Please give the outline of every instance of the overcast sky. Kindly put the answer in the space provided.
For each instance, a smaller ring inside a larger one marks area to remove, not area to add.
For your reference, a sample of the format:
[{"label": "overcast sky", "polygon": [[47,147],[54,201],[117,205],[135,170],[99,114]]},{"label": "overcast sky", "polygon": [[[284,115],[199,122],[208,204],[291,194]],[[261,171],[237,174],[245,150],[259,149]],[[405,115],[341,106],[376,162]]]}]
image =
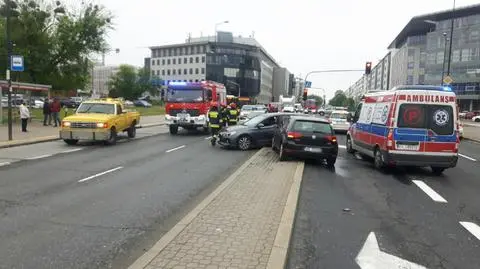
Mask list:
[{"label": "overcast sky", "polygon": [[[110,53],[106,58],[106,64],[111,65],[126,63],[143,67],[143,59],[150,55],[149,46],[184,42],[190,32],[192,36],[213,35],[215,23],[228,20],[228,24],[219,26],[218,31],[231,31],[235,35],[249,36],[253,33],[255,37],[276,61],[297,76],[304,77],[306,73],[312,70],[335,69],[363,69],[366,61],[370,60],[374,64],[387,53],[387,47],[413,16],[452,8],[454,0],[287,0],[245,0],[239,1],[213,0],[96,0],[111,10],[115,18],[115,30],[110,33],[108,39],[112,48],[120,48],[120,54]],[[307,79],[313,82],[313,87],[326,88],[328,98],[338,89],[344,90],[361,77],[361,73],[323,74],[314,75]],[[479,0],[457,0],[457,6],[477,4]]]}]

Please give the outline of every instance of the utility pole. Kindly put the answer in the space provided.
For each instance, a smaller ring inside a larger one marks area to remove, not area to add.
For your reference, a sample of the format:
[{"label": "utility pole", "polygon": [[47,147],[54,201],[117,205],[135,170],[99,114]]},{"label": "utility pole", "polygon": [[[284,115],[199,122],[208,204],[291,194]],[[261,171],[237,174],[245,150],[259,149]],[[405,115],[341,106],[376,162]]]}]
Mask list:
[{"label": "utility pole", "polygon": [[447,67],[447,76],[450,76],[450,72],[451,68],[450,69],[451,63],[452,49],[453,37],[454,19],[455,11],[455,7],[456,1],[454,0],[453,3],[453,7],[451,17],[452,17],[451,20],[450,39],[449,48],[448,62]]},{"label": "utility pole", "polygon": [[10,75],[11,69],[11,61],[12,47],[12,43],[10,40],[11,31],[10,26],[11,4],[10,0],[5,0],[6,8],[6,35],[7,57],[7,62],[6,77],[8,85],[8,140],[13,140],[12,129],[13,129],[12,122],[12,90],[11,73]]}]

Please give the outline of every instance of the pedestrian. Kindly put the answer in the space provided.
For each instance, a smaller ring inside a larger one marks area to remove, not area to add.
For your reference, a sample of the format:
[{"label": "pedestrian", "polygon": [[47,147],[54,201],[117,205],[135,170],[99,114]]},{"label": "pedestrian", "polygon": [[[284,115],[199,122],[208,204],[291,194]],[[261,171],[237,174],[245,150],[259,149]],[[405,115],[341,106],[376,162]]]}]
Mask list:
[{"label": "pedestrian", "polygon": [[48,121],[48,125],[51,125],[51,115],[49,99],[47,97],[44,101],[43,108],[43,112],[44,118],[43,125],[46,126],[47,126],[47,119]]},{"label": "pedestrian", "polygon": [[30,113],[29,109],[25,106],[25,102],[23,101],[22,101],[20,106],[19,109],[21,121],[21,124],[22,132],[27,132],[27,128],[28,120],[30,117]]},{"label": "pedestrian", "polygon": [[56,127],[60,125],[61,123],[59,118],[59,114],[61,110],[61,106],[60,101],[56,98],[54,98],[54,100],[52,104],[51,109],[52,117],[54,121],[54,127]]}]

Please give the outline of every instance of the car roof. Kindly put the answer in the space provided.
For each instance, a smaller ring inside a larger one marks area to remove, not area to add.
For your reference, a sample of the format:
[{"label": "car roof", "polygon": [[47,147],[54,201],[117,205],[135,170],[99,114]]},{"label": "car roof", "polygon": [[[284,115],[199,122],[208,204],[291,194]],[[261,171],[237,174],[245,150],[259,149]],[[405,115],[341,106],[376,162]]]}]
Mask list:
[{"label": "car roof", "polygon": [[323,123],[330,123],[327,119],[318,117],[310,116],[305,116],[301,115],[303,116],[296,116],[291,118],[295,120],[311,121]]}]

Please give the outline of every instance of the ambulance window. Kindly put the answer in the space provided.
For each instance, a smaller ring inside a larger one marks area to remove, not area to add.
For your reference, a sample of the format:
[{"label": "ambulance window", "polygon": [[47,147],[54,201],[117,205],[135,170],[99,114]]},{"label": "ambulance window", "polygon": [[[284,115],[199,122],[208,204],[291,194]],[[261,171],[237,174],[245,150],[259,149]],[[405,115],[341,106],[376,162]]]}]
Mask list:
[{"label": "ambulance window", "polygon": [[425,113],[425,106],[416,104],[402,104],[399,109],[398,122],[398,127],[403,128],[426,128]]},{"label": "ambulance window", "polygon": [[358,105],[356,110],[355,113],[353,120],[353,122],[357,122],[361,114],[361,111],[363,103],[359,103],[359,105]]},{"label": "ambulance window", "polygon": [[428,105],[427,116],[428,128],[438,135],[452,135],[454,131],[454,115],[452,106],[442,105]]}]

